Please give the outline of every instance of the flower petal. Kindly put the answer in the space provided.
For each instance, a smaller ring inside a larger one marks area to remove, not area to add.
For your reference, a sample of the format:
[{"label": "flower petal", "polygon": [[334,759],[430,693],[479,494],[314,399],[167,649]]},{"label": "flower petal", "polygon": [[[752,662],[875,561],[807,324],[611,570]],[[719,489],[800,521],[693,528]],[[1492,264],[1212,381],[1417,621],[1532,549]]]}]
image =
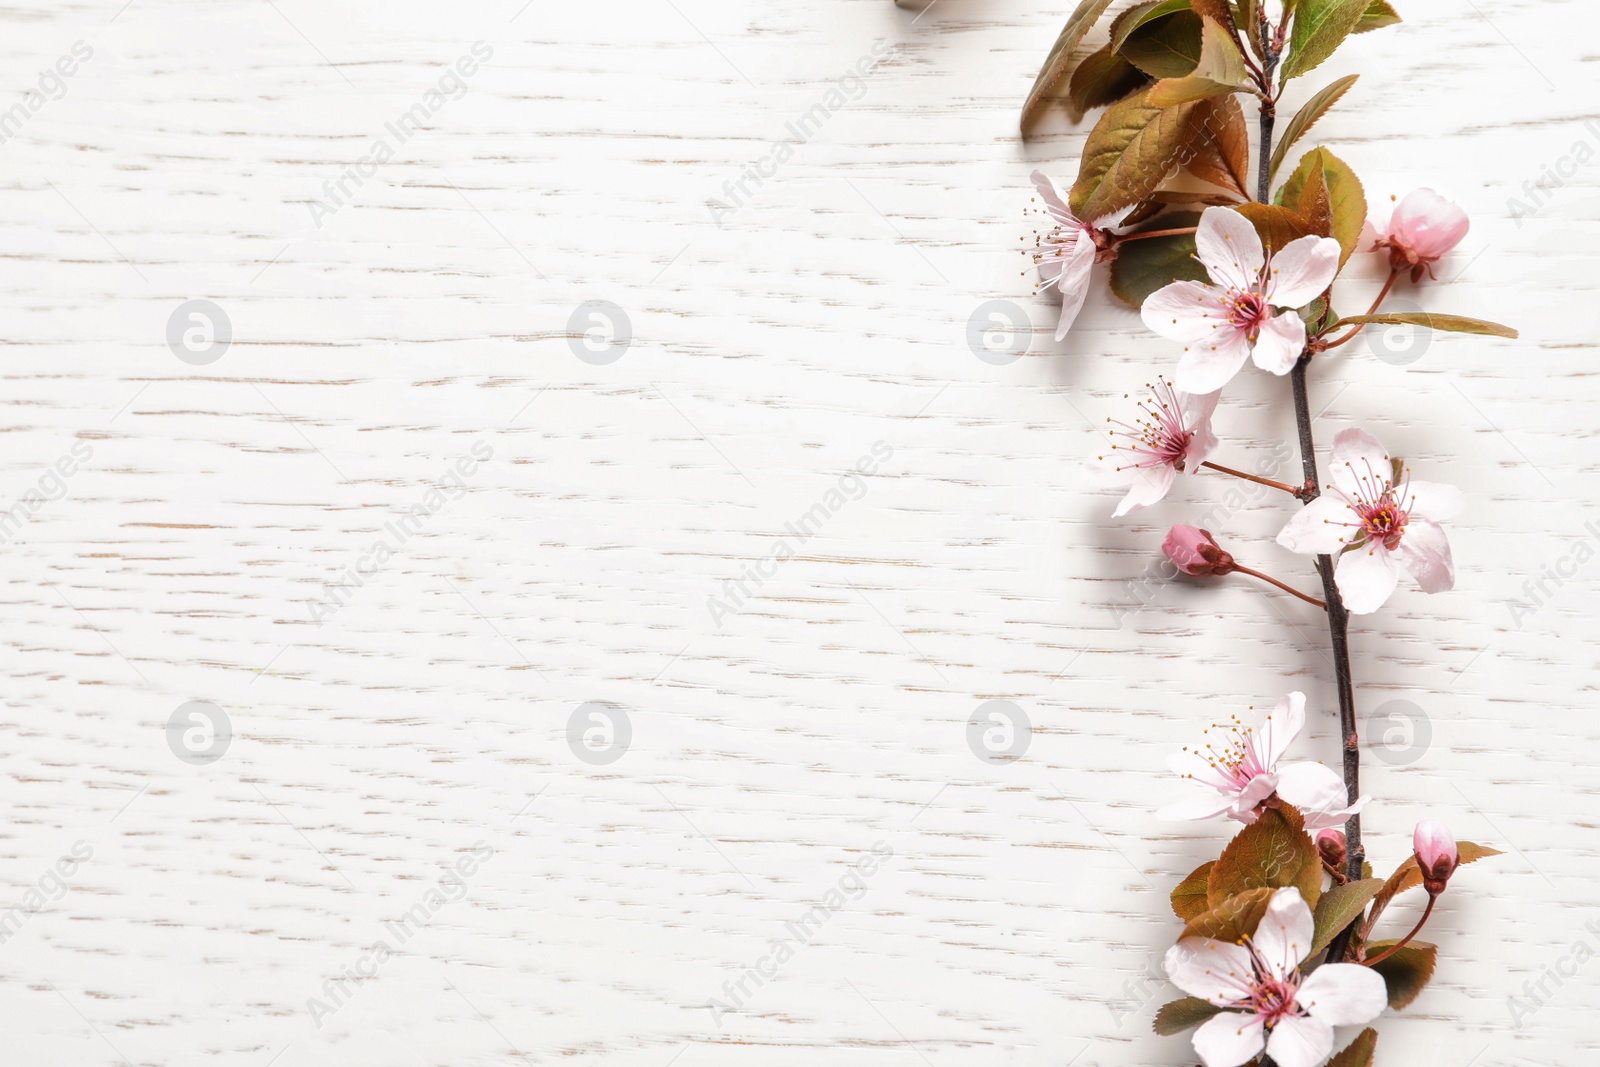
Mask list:
[{"label": "flower petal", "polygon": [[1251,1061],[1261,1052],[1264,1042],[1264,1025],[1259,1015],[1235,1012],[1226,1012],[1212,1017],[1195,1032],[1192,1039],[1194,1048],[1206,1067],[1238,1067]]},{"label": "flower petal", "polygon": [[1284,1017],[1276,1023],[1267,1044],[1268,1055],[1281,1067],[1320,1067],[1333,1050],[1333,1031],[1330,1025],[1313,1017]]},{"label": "flower petal", "polygon": [[1377,1017],[1387,1005],[1386,985],[1382,977],[1369,967],[1357,964],[1331,963],[1321,966],[1305,979],[1296,996],[1296,1003],[1317,1019],[1330,1026],[1362,1025]]},{"label": "flower petal", "polygon": [[1375,438],[1360,429],[1348,429],[1339,433],[1334,439],[1329,458],[1330,482],[1348,497],[1374,500],[1382,495],[1382,487],[1392,479],[1392,467],[1389,454]]},{"label": "flower petal", "polygon": [[1175,373],[1175,385],[1184,391],[1197,393],[1214,392],[1226,385],[1250,357],[1251,345],[1244,332],[1229,324],[1210,335],[1209,340],[1191,345],[1186,348]]},{"label": "flower petal", "polygon": [[1295,311],[1286,311],[1265,321],[1260,327],[1252,355],[1254,363],[1262,369],[1279,376],[1288,374],[1298,360],[1305,346],[1306,334],[1304,322]]},{"label": "flower petal", "polygon": [[1379,609],[1392,593],[1398,581],[1399,566],[1394,553],[1379,544],[1369,542],[1342,555],[1336,566],[1336,583],[1346,608],[1353,614],[1367,614]]},{"label": "flower petal", "polygon": [[1446,535],[1438,524],[1426,519],[1412,518],[1407,524],[1397,551],[1400,561],[1416,580],[1425,593],[1436,593],[1451,589],[1454,583],[1453,557]]},{"label": "flower petal", "polygon": [[1308,304],[1327,289],[1338,272],[1341,250],[1339,242],[1329,237],[1306,236],[1291,241],[1276,253],[1268,266],[1265,294],[1272,305],[1284,308],[1296,308]]},{"label": "flower petal", "polygon": [[1265,259],[1261,241],[1253,225],[1240,213],[1224,207],[1205,208],[1195,234],[1197,256],[1213,282],[1227,289],[1238,290],[1252,289],[1258,281]]},{"label": "flower petal", "polygon": [[1301,812],[1308,832],[1342,826],[1346,819],[1364,806],[1368,798],[1359,796],[1354,804],[1348,803],[1348,791],[1342,777],[1323,764],[1305,761],[1285,764],[1279,770],[1279,783],[1277,791],[1280,797]]},{"label": "flower petal", "polygon": [[1402,198],[1391,216],[1388,229],[1393,238],[1425,260],[1437,259],[1457,245],[1469,230],[1469,217],[1461,207],[1429,188],[1418,188]]},{"label": "flower petal", "polygon": [[1257,732],[1263,742],[1260,751],[1265,767],[1273,769],[1304,726],[1306,697],[1302,692],[1294,691],[1281,699]]},{"label": "flower petal", "polygon": [[1179,281],[1168,284],[1147,297],[1141,308],[1141,317],[1148,328],[1166,339],[1185,344],[1208,341],[1216,335],[1219,329],[1232,328],[1222,302],[1223,294],[1213,287],[1195,281]]},{"label": "flower petal", "polygon": [[1283,887],[1275,891],[1257,928],[1250,940],[1262,962],[1276,979],[1282,979],[1293,973],[1312,947],[1314,936],[1314,923],[1311,911],[1295,887]]},{"label": "flower petal", "polygon": [[1453,486],[1411,479],[1406,483],[1404,500],[1400,503],[1410,514],[1435,521],[1447,521],[1456,517],[1464,507],[1465,499],[1461,491]]},{"label": "flower petal", "polygon": [[1114,512],[1114,517],[1120,517],[1130,512],[1158,502],[1166,496],[1176,476],[1176,469],[1167,463],[1154,467],[1138,467],[1126,468],[1126,472],[1130,477],[1130,488]]},{"label": "flower petal", "polygon": [[1066,336],[1083,306],[1092,281],[1092,269],[1095,257],[1095,245],[1086,237],[1080,237],[1060,263],[1060,271],[1057,286],[1062,296],[1062,307],[1055,334],[1055,340],[1060,341]]},{"label": "flower petal", "polygon": [[1163,821],[1199,821],[1213,819],[1228,813],[1233,806],[1233,797],[1215,793],[1211,793],[1176,802],[1160,809],[1156,816]]},{"label": "flower petal", "polygon": [[1359,521],[1352,509],[1336,494],[1330,493],[1315,499],[1292,516],[1277,536],[1277,543],[1293,552],[1310,555],[1335,553],[1341,550],[1358,527]]},{"label": "flower petal", "polygon": [[1216,1006],[1226,1007],[1245,1001],[1251,996],[1254,988],[1254,971],[1249,950],[1242,945],[1206,938],[1185,938],[1168,950],[1164,959],[1165,970],[1170,980],[1186,993],[1201,998]]},{"label": "flower petal", "polygon": [[1049,212],[1058,218],[1075,218],[1069,208],[1066,197],[1053,179],[1037,168],[1030,176],[1038,194]]}]

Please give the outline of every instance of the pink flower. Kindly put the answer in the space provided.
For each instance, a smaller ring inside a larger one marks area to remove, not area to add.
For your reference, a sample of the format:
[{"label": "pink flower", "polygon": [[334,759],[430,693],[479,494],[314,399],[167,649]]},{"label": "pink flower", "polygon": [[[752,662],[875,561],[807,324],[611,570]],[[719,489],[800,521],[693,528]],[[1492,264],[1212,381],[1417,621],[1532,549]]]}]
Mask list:
[{"label": "pink flower", "polygon": [[1054,181],[1042,172],[1035,170],[1031,177],[1044,206],[1043,211],[1055,224],[1049,232],[1036,238],[1036,248],[1031,254],[1040,276],[1039,290],[1056,288],[1062,296],[1062,308],[1055,335],[1057,342],[1065,337],[1080,311],[1090,285],[1092,268],[1105,246],[1102,227],[1122,211],[1090,223],[1080,220],[1069,209],[1066,198]]},{"label": "pink flower", "polygon": [[1384,979],[1371,968],[1357,964],[1325,963],[1306,976],[1298,967],[1314,943],[1313,915],[1296,888],[1276,889],[1254,934],[1240,944],[1206,938],[1186,938],[1169,950],[1164,961],[1169,978],[1183,991],[1226,1010],[1212,1017],[1195,1032],[1192,1044],[1206,1067],[1241,1067],[1264,1051],[1281,1067],[1317,1067],[1333,1052],[1333,1027],[1368,1023],[1382,1012],[1388,1001]]},{"label": "pink flower", "polygon": [[1176,373],[1178,387],[1195,394],[1219,391],[1251,357],[1257,366],[1279,376],[1288,373],[1303,352],[1306,338],[1304,321],[1292,311],[1274,315],[1273,308],[1296,308],[1309,303],[1331,285],[1340,265],[1340,245],[1331,238],[1308,236],[1291,241],[1268,260],[1256,230],[1243,215],[1225,207],[1205,209],[1195,235],[1197,256],[1214,284],[1176,281],[1149,295],[1142,307],[1143,321],[1155,333],[1186,345]]},{"label": "pink flower", "polygon": [[1381,234],[1369,221],[1363,235],[1375,240],[1372,249],[1388,248],[1392,270],[1410,270],[1412,282],[1419,281],[1425,269],[1432,278],[1431,265],[1456,246],[1468,231],[1470,223],[1467,215],[1459,206],[1428,188],[1419,188],[1400,200]]},{"label": "pink flower", "polygon": [[1196,396],[1174,390],[1164,379],[1158,379],[1150,399],[1139,402],[1140,417],[1134,423],[1112,422],[1112,455],[1099,457],[1096,471],[1105,483],[1130,487],[1114,513],[1116,517],[1163,500],[1179,472],[1196,473],[1219,443],[1209,424],[1217,401],[1217,393]]},{"label": "pink flower", "polygon": [[1164,553],[1182,573],[1196,577],[1205,577],[1226,575],[1236,569],[1233,557],[1217,544],[1208,531],[1185,525],[1178,525],[1171,528],[1162,546]]},{"label": "pink flower", "polygon": [[1347,610],[1361,615],[1378,610],[1394,590],[1401,567],[1410,572],[1425,592],[1439,592],[1453,587],[1454,569],[1449,543],[1437,520],[1449,519],[1459,512],[1463,499],[1454,487],[1411,479],[1408,474],[1398,485],[1391,457],[1375,439],[1359,429],[1350,429],[1337,434],[1330,455],[1330,485],[1287,523],[1277,537],[1278,544],[1300,554],[1340,554],[1334,577]]},{"label": "pink flower", "polygon": [[1208,787],[1210,792],[1165,808],[1158,815],[1166,819],[1206,819],[1223,816],[1248,824],[1256,821],[1260,804],[1275,793],[1302,813],[1308,832],[1343,824],[1348,816],[1361,810],[1369,798],[1363,797],[1349,805],[1346,788],[1340,776],[1318,762],[1300,762],[1279,766],[1280,760],[1305,723],[1305,694],[1294,691],[1282,699],[1258,728],[1242,728],[1236,715],[1231,725],[1212,727],[1224,733],[1221,741],[1196,750],[1186,748],[1169,759],[1171,771]]},{"label": "pink flower", "polygon": [[1423,876],[1425,889],[1432,896],[1436,896],[1445,889],[1446,883],[1460,862],[1459,854],[1456,842],[1449,830],[1442,824],[1434,820],[1423,820],[1418,823],[1414,832],[1414,850],[1416,859]]}]

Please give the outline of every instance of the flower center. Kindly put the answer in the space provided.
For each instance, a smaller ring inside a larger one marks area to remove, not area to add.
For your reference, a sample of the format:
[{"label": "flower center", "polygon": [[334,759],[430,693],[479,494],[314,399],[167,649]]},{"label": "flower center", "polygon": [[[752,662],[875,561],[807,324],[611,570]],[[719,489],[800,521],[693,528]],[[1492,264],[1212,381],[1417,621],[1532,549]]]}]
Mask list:
[{"label": "flower center", "polygon": [[1185,470],[1188,449],[1195,433],[1186,424],[1176,392],[1164,378],[1158,378],[1148,399],[1141,400],[1138,406],[1140,416],[1132,424],[1108,419],[1112,426],[1113,449],[1133,458],[1125,466],[1144,468],[1170,466],[1180,472]]},{"label": "flower center", "polygon": [[1248,944],[1255,971],[1251,994],[1247,1003],[1250,1009],[1260,1016],[1266,1026],[1271,1027],[1284,1018],[1309,1014],[1296,1004],[1298,990],[1304,979],[1297,968],[1280,980],[1274,974],[1251,940]]},{"label": "flower center", "polygon": [[1396,500],[1392,487],[1386,487],[1382,495],[1375,501],[1358,506],[1363,537],[1383,543],[1387,549],[1392,550],[1399,546],[1408,518],[1408,512],[1402,508]]},{"label": "flower center", "polygon": [[1192,750],[1219,775],[1236,789],[1241,791],[1257,777],[1270,771],[1264,759],[1262,746],[1255,743],[1255,731],[1245,727],[1235,714],[1227,725],[1215,723],[1204,731],[1209,736],[1215,730],[1222,734],[1220,738],[1208,741],[1204,747]]},{"label": "flower center", "polygon": [[1244,332],[1254,342],[1261,326],[1270,316],[1270,306],[1260,291],[1253,290],[1231,290],[1226,300],[1225,305],[1231,325]]}]

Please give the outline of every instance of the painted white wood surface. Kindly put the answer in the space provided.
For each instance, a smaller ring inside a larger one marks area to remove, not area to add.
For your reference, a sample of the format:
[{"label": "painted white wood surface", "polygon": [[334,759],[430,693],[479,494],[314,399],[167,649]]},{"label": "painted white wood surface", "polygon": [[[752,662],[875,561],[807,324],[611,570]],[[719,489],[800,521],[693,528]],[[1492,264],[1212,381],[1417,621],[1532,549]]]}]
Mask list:
[{"label": "painted white wood surface", "polygon": [[[940,0],[920,16],[883,0],[318,4],[297,0],[12,5],[0,14],[7,108],[80,40],[93,55],[0,145],[4,330],[0,507],[27,512],[0,552],[5,625],[0,894],[13,905],[44,889],[0,947],[7,1064],[581,1064],[1186,1065],[1187,1043],[1149,1034],[1153,1009],[1176,992],[1148,975],[1176,929],[1165,895],[1227,832],[1158,822],[1152,811],[1182,793],[1161,768],[1205,723],[1303,687],[1315,711],[1301,754],[1333,759],[1331,672],[1316,611],[1253,586],[1141,585],[1166,525],[1199,515],[1233,487],[1208,477],[1125,523],[1080,469],[1126,392],[1177,356],[1099,288],[1069,342],[1049,341],[1054,309],[1017,273],[1032,166],[1070,176],[1085,129],[1059,121],[1023,146],[1014,113],[1069,4]],[[1315,132],[1364,175],[1373,202],[1429,182],[1472,212],[1473,232],[1416,303],[1515,323],[1521,342],[1443,336],[1405,367],[1354,343],[1313,371],[1320,440],[1360,423],[1473,501],[1453,530],[1459,588],[1429,599],[1409,587],[1354,631],[1362,717],[1404,699],[1428,718],[1428,744],[1368,729],[1369,837],[1380,865],[1399,861],[1423,812],[1508,854],[1462,872],[1431,930],[1443,956],[1432,988],[1383,1030],[1380,1062],[1577,1067],[1594,1063],[1597,962],[1588,962],[1521,1021],[1507,1003],[1582,942],[1600,947],[1595,620],[1595,408],[1600,169],[1584,161],[1523,220],[1506,202],[1583,143],[1597,151],[1595,10],[1580,0],[1408,0],[1405,26],[1361,38],[1291,92],[1289,106],[1344,72],[1363,78]],[[476,445],[493,454],[337,612],[315,625],[308,605]],[[743,1007],[716,1020],[708,1007],[877,845],[893,853]],[[1285,383],[1250,373],[1224,399],[1220,462],[1257,463],[1291,428]],[[479,841],[494,854],[329,1018],[310,1010]],[[986,299],[1017,300],[1040,327],[1025,358],[996,367],[968,349],[967,318]],[[1309,585],[1303,565],[1270,543],[1285,508],[1257,495],[1216,524],[1242,558]],[[1034,723],[1025,759],[993,767],[968,750],[967,718],[987,699],[1013,700]],[[224,308],[235,340],[216,363],[192,367],[168,350],[167,319],[193,297]],[[190,699],[225,708],[235,735],[219,762],[194,767],[168,749],[168,717]],[[582,763],[567,745],[568,716],[591,700],[627,710],[632,745],[611,765]],[[633,342],[607,366],[574,356],[568,316],[590,299],[624,308]],[[820,501],[828,521],[724,618],[708,605]],[[832,113],[735,212],[708,207],[819,101]],[[405,142],[387,131],[479,40],[493,55]],[[325,191],[382,140],[395,152],[336,205]],[[878,444],[888,457],[833,508],[827,494]],[[1572,572],[1525,614],[1512,606],[1547,565]],[[876,48],[882,61],[832,109],[827,91]],[[1342,302],[1363,305],[1381,268],[1366,256]],[[93,853],[58,890],[52,866],[78,842]],[[59,484],[48,472],[76,446],[93,454]]]}]

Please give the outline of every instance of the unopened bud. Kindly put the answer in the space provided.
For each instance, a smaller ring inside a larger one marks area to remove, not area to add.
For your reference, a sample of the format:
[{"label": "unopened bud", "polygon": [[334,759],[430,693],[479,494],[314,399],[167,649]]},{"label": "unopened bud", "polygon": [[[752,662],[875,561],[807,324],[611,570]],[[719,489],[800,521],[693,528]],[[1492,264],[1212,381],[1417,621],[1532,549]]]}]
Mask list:
[{"label": "unopened bud", "polygon": [[1208,531],[1185,525],[1178,525],[1171,528],[1162,546],[1164,554],[1184,574],[1197,577],[1219,576],[1228,574],[1237,569],[1233,557],[1219,546]]},{"label": "unopened bud", "polygon": [[1434,820],[1423,820],[1417,824],[1414,833],[1414,853],[1423,877],[1424,888],[1430,896],[1436,896],[1444,890],[1448,880],[1460,862],[1456,841],[1444,825]]},{"label": "unopened bud", "polygon": [[1328,828],[1318,832],[1315,839],[1316,845],[1323,860],[1328,866],[1336,870],[1343,871],[1347,856],[1345,834],[1340,829]]}]

